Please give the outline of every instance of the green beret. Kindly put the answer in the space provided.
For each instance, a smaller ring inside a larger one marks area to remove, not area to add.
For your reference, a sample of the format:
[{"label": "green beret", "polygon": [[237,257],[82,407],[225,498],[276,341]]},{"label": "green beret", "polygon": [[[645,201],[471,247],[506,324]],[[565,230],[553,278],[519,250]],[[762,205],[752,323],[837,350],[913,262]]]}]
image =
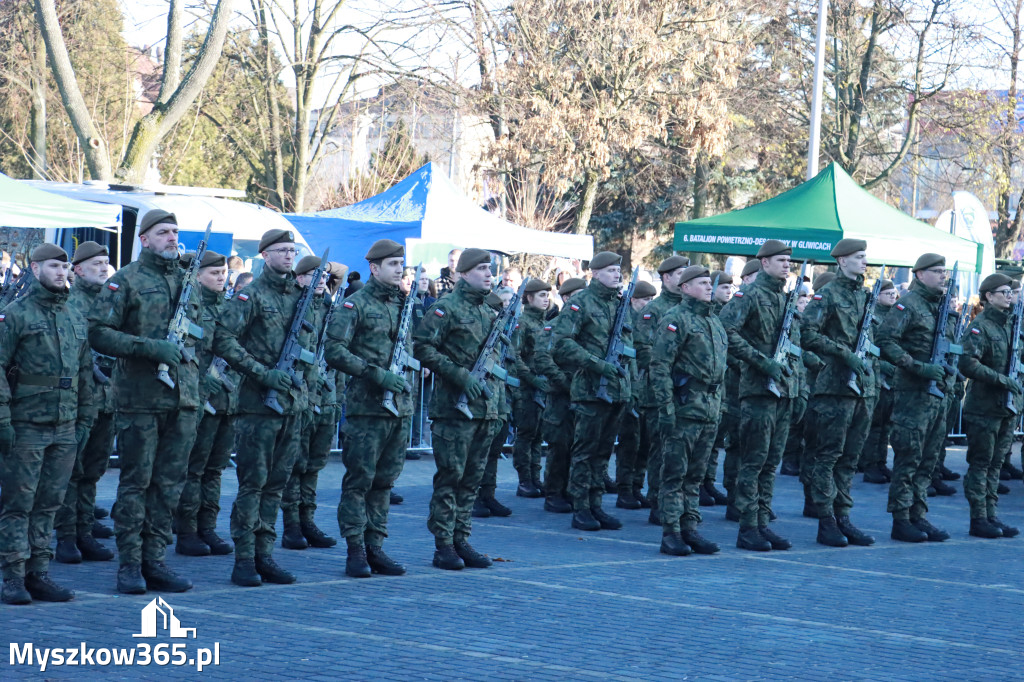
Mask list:
[{"label": "green beret", "polygon": [[757,258],[767,258],[779,255],[792,255],[792,248],[779,240],[769,239],[762,245],[756,255]]},{"label": "green beret", "polygon": [[190,266],[191,262],[195,255],[195,252],[191,251],[187,251],[179,254],[178,262],[181,267],[186,269]]},{"label": "green beret", "polygon": [[588,286],[585,280],[581,278],[570,278],[565,280],[558,290],[559,296],[563,297]]},{"label": "green beret", "polygon": [[815,291],[819,290],[835,279],[836,275],[834,272],[827,271],[814,278],[812,286]]},{"label": "green beret", "polygon": [[540,278],[530,278],[528,281],[524,290],[524,295],[535,293],[542,291],[550,291],[552,286]]},{"label": "green beret", "polygon": [[147,212],[138,227],[137,234],[142,235],[157,224],[164,223],[169,223],[177,225],[176,216],[172,213],[158,209]]},{"label": "green beret", "polygon": [[79,244],[74,253],[72,260],[72,264],[76,265],[92,258],[99,256],[109,256],[109,251],[107,247],[94,241],[86,241]]},{"label": "green beret", "polygon": [[713,284],[717,277],[719,287],[723,284],[730,284],[730,285],[734,283],[734,277],[728,273],[723,271],[717,270],[711,273],[711,277]]},{"label": "green beret", "polygon": [[925,253],[918,258],[911,272],[916,272],[921,270],[925,270],[937,266],[944,266],[946,261],[945,257],[941,255],[933,253]]},{"label": "green beret", "polygon": [[888,290],[895,289],[895,285],[893,281],[887,279],[883,279],[882,284],[880,288],[880,293]]},{"label": "green beret", "polygon": [[677,255],[673,255],[662,262],[658,268],[658,273],[663,274],[681,268],[687,267],[691,264],[688,257]]},{"label": "green beret", "polygon": [[294,269],[295,274],[298,275],[310,274],[321,265],[321,258],[313,255],[308,255],[299,260]]},{"label": "green beret", "polygon": [[200,264],[200,269],[210,267],[221,267],[226,266],[226,256],[210,250],[206,250]]},{"label": "green beret", "polygon": [[700,277],[710,277],[710,271],[705,267],[701,265],[694,265],[686,268],[682,274],[680,280],[680,285]]},{"label": "green beret", "polygon": [[283,229],[271,229],[264,233],[258,245],[258,252],[263,252],[273,245],[281,243],[294,243],[294,237],[291,230]]},{"label": "green beret", "polygon": [[30,255],[30,262],[40,262],[48,260],[56,260],[68,262],[68,255],[64,249],[55,244],[47,243],[43,243],[33,249]]},{"label": "green beret", "polygon": [[1020,280],[1016,279],[1013,279],[1011,283],[1011,288],[1016,291],[1020,289],[1021,288],[1021,284]]},{"label": "green beret", "polygon": [[463,251],[458,260],[456,267],[456,271],[460,273],[468,272],[482,263],[491,263],[491,253],[487,250],[476,248],[470,248]]},{"label": "green beret", "polygon": [[1011,285],[1012,278],[1002,273],[995,273],[985,278],[981,283],[979,287],[979,293],[991,292],[1003,286]]},{"label": "green beret", "polygon": [[504,308],[504,302],[498,294],[492,291],[487,294],[484,302],[495,310],[500,311]]},{"label": "green beret", "polygon": [[845,238],[839,241],[829,254],[834,258],[849,256],[859,251],[865,251],[867,247],[866,241],[861,239]]},{"label": "green beret", "polygon": [[382,239],[375,242],[368,251],[365,257],[366,261],[375,261],[395,257],[405,257],[405,251],[404,246],[390,239]]},{"label": "green beret", "polygon": [[751,274],[758,272],[761,268],[760,260],[755,259],[751,259],[746,262],[743,268],[741,273],[741,277],[746,277]]},{"label": "green beret", "polygon": [[589,265],[590,270],[593,271],[616,265],[620,265],[622,261],[622,257],[614,252],[602,251],[597,254],[590,260]]},{"label": "green beret", "polygon": [[632,297],[635,299],[640,298],[649,298],[653,297],[657,294],[657,290],[651,283],[644,281],[639,281],[635,286]]}]

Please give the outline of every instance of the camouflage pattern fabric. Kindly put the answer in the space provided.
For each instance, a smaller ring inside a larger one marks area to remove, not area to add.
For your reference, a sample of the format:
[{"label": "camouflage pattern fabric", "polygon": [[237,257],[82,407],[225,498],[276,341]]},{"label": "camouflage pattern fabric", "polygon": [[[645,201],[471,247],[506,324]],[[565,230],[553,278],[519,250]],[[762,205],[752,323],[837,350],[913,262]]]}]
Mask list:
[{"label": "camouflage pattern fabric", "polygon": [[342,454],[345,471],[342,483],[342,492],[337,514],[340,532],[349,545],[381,546],[387,533],[390,492],[403,469],[408,436],[411,425],[411,415],[400,418],[363,415],[348,416],[343,428],[346,435],[346,445]]},{"label": "camouflage pattern fabric", "polygon": [[222,471],[228,466],[234,445],[235,431],[235,417],[219,413],[215,415],[202,414],[195,441],[189,455],[186,478],[176,511],[176,517],[179,534],[194,533],[200,530],[213,530],[216,526],[221,490]]},{"label": "camouflage pattern fabric", "polygon": [[702,518],[699,509],[699,492],[717,431],[717,422],[712,422],[693,420],[677,415],[674,426],[665,437],[665,455],[662,468],[661,485],[658,507],[662,520],[664,533],[678,532],[683,528],[695,531]]},{"label": "camouflage pattern fabric", "polygon": [[774,491],[775,473],[780,463],[788,432],[791,406],[789,399],[752,395],[741,399],[740,431],[741,437],[741,453],[738,463],[735,488],[735,505],[740,515],[740,527],[766,526],[769,522]]},{"label": "camouflage pattern fabric", "polygon": [[114,442],[115,430],[115,421],[113,413],[101,412],[94,423],[84,444],[80,443],[78,447],[75,462],[62,505],[55,518],[55,527],[58,539],[65,539],[91,535],[95,517],[96,486],[107,469]]},{"label": "camouflage pattern fabric", "polygon": [[[434,457],[437,470],[433,479],[433,494],[430,501],[427,527],[435,537],[435,544],[439,547],[470,538],[472,527],[471,514],[486,464],[486,453],[478,446],[482,443],[490,443],[501,422],[497,419],[479,419],[467,420],[463,416],[459,419],[435,419],[432,426]],[[456,287],[456,291],[446,296],[445,300],[458,295],[458,287],[464,282],[460,280]]]},{"label": "camouflage pattern fabric", "polygon": [[571,403],[574,426],[573,442],[570,452],[570,466],[567,490],[570,501],[576,511],[601,507],[605,486],[604,478],[618,429],[618,425],[626,408],[626,402],[607,403],[596,401]]}]

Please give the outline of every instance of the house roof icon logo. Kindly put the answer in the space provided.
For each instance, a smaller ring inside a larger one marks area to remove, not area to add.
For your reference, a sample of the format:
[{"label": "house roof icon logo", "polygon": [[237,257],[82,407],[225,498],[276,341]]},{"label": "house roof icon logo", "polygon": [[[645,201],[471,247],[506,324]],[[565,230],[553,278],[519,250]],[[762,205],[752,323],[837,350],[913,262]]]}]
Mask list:
[{"label": "house roof icon logo", "polygon": [[133,638],[156,638],[159,630],[166,631],[171,638],[196,638],[196,628],[186,628],[182,627],[179,619],[174,615],[173,608],[161,597],[156,597],[147,604],[141,611],[141,633],[133,634]]}]

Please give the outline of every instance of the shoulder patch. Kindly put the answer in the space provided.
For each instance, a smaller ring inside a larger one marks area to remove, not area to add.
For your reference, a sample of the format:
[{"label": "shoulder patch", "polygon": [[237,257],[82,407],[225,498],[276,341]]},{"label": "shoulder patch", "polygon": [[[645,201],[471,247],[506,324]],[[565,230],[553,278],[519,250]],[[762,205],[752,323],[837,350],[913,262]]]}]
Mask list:
[{"label": "shoulder patch", "polygon": [[518,322],[515,326],[515,329],[518,329],[520,326]]},{"label": "shoulder patch", "polygon": [[904,305],[900,303],[897,303],[896,305],[897,309],[901,310],[902,311],[906,309]]},{"label": "shoulder patch", "polygon": [[542,329],[545,331],[550,331],[552,330],[552,326],[546,326]]},{"label": "shoulder patch", "polygon": [[979,334],[981,333],[979,329],[977,328],[972,327],[970,331],[974,334]]},{"label": "shoulder patch", "polygon": [[643,319],[646,320],[650,320],[652,316],[650,313],[647,313],[643,315]]},{"label": "shoulder patch", "polygon": [[815,294],[813,297],[814,300],[820,300],[823,298],[821,294]]},{"label": "shoulder patch", "polygon": [[442,318],[446,315],[445,311],[439,308],[434,310],[434,314]]},{"label": "shoulder patch", "polygon": [[350,301],[346,301],[343,303],[343,307],[351,309],[354,308],[354,304]]},{"label": "shoulder patch", "polygon": [[113,291],[117,291],[120,287],[120,285],[115,282],[109,282],[107,285],[108,289],[112,290]]},{"label": "shoulder patch", "polygon": [[669,323],[667,326],[667,330],[674,333],[679,329],[676,325]]},{"label": "shoulder patch", "polygon": [[580,310],[580,306],[574,303],[572,304],[570,304],[570,309],[574,311],[578,311]]},{"label": "shoulder patch", "polygon": [[739,291],[738,291],[733,294],[734,297],[743,297],[744,293],[745,292]]},{"label": "shoulder patch", "polygon": [[0,314],[0,322],[4,322],[6,318],[6,315],[4,314]]},{"label": "shoulder patch", "polygon": [[239,293],[237,297],[238,299],[244,302],[249,300],[249,295],[243,292],[244,293]]}]

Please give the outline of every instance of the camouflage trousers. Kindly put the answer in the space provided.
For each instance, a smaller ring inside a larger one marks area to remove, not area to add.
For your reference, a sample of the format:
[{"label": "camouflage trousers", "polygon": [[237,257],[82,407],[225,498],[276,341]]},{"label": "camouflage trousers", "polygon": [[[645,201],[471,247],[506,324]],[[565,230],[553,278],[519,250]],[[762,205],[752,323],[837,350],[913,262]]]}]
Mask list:
[{"label": "camouflage trousers", "polygon": [[513,465],[519,476],[520,481],[526,481],[540,483],[542,464],[542,417],[544,409],[533,399],[533,389],[525,388],[520,392],[525,395],[514,402],[514,411],[516,431],[516,439],[513,451]]},{"label": "camouflage trousers", "polygon": [[[504,415],[496,431],[489,444],[487,451],[487,458],[478,493],[479,496],[493,498],[496,492],[498,463],[504,446],[508,439],[509,431],[508,415]],[[518,444],[518,434],[516,443]]]},{"label": "camouflage trousers", "polygon": [[1017,420],[1016,416],[997,417],[977,414],[964,414],[964,424],[968,440],[967,457],[968,468],[964,478],[964,493],[970,505],[970,519],[983,519],[997,516],[998,488],[1004,453],[1012,447],[1014,429]]},{"label": "camouflage trousers", "polygon": [[851,487],[858,460],[869,429],[874,399],[827,395],[817,395],[814,400],[807,428],[815,433],[809,477],[809,487],[812,500],[818,512],[818,518],[829,518],[833,516],[848,516],[853,506]]},{"label": "camouflage trousers", "polygon": [[25,576],[26,572],[46,572],[53,555],[50,544],[55,514],[61,506],[74,465],[77,448],[74,420],[54,425],[42,425],[19,422],[13,424],[16,433],[15,446],[0,459],[0,565],[5,579]]},{"label": "camouflage trousers", "polygon": [[220,413],[213,415],[203,413],[197,432],[196,439],[190,453],[185,481],[176,511],[176,517],[179,534],[194,533],[200,530],[215,530],[220,505],[222,472],[228,466],[235,443],[235,416]]},{"label": "camouflage trousers", "polygon": [[472,522],[471,513],[485,468],[487,457],[487,445],[491,443],[497,430],[502,422],[498,420],[437,419],[432,422],[433,452],[437,470],[433,478],[433,493],[431,498],[427,525],[429,530],[435,537],[435,544],[440,547],[471,536]]},{"label": "camouflage trousers", "polygon": [[782,462],[786,465],[801,469],[802,460],[805,450],[809,449],[805,437],[806,430],[805,425],[809,423],[810,414],[807,397],[802,396],[792,400],[793,405],[789,432],[783,454]]},{"label": "camouflage trousers", "polygon": [[252,558],[256,555],[271,556],[276,536],[275,527],[283,492],[293,468],[300,446],[300,415],[241,414],[236,419],[236,453],[238,492],[232,508],[230,531],[235,547],[236,560]]},{"label": "camouflage trousers", "polygon": [[735,505],[740,515],[740,527],[768,526],[774,490],[775,472],[779,465],[788,435],[791,406],[791,400],[764,396],[750,396],[741,399],[740,432],[742,439],[742,449],[739,460],[735,488]]},{"label": "camouflage trousers", "polygon": [[[739,417],[731,410],[723,410],[719,424],[719,431],[716,440],[722,443],[724,454],[722,483],[728,494],[730,501],[734,499],[736,477],[737,473],[741,440],[739,433]],[[718,453],[714,448],[709,460],[705,478],[706,482],[714,483],[718,466]]]},{"label": "camouflage trousers", "polygon": [[939,398],[926,392],[897,390],[894,397],[893,424],[891,442],[894,453],[893,473],[889,491],[887,510],[898,520],[917,519],[922,517],[928,512],[927,493],[945,436],[947,398]]},{"label": "camouflage trousers", "polygon": [[285,525],[296,525],[312,523],[315,515],[318,480],[319,474],[326,466],[333,440],[338,431],[338,423],[340,419],[340,408],[336,406],[321,407],[321,414],[316,414],[311,411],[306,414],[300,434],[299,450],[288,482],[282,495],[282,514]]},{"label": "camouflage trousers", "polygon": [[859,465],[864,470],[880,468],[886,464],[892,423],[892,417],[894,405],[895,391],[882,389],[872,415],[871,426],[861,454]]},{"label": "camouflage trousers", "polygon": [[568,491],[574,510],[578,511],[600,507],[605,489],[604,478],[626,403],[620,402],[610,404],[596,401],[574,402],[571,407],[575,415],[573,444],[570,454],[570,466]]},{"label": "camouflage trousers", "polygon": [[547,408],[543,415],[542,434],[548,446],[545,469],[544,490],[546,496],[551,497],[559,496],[568,499],[567,489],[570,466],[570,455],[574,430],[573,423],[573,416],[568,395],[549,392],[547,396]]},{"label": "camouflage trousers", "polygon": [[677,417],[673,431],[664,435],[663,458],[658,506],[665,533],[679,532],[683,528],[694,531],[701,520],[699,508],[699,491],[704,479],[709,458],[713,449],[718,427],[717,422],[701,422]]},{"label": "camouflage trousers", "polygon": [[72,539],[79,536],[91,535],[95,517],[96,485],[106,471],[113,446],[115,431],[114,414],[109,412],[100,412],[85,443],[78,446],[78,452],[62,505],[55,518],[55,528],[58,539]]},{"label": "camouflage trousers", "polygon": [[166,546],[172,542],[172,519],[178,503],[186,475],[189,454],[196,435],[199,417],[196,410],[181,410],[173,412],[147,413],[118,412],[116,417],[120,475],[116,501],[111,511],[114,524],[120,564],[124,565],[164,560]]},{"label": "camouflage trousers", "polygon": [[657,407],[643,407],[641,414],[641,420],[647,426],[648,450],[646,466],[647,470],[647,497],[652,507],[656,507],[660,498],[661,478],[663,463],[664,438],[660,430]]},{"label": "camouflage trousers", "polygon": [[642,491],[647,473],[648,456],[650,449],[650,443],[647,417],[649,413],[645,411],[640,412],[639,416],[633,414],[633,410],[627,408],[623,415],[618,437],[618,444],[615,450],[616,456],[616,484],[619,495],[623,494]]},{"label": "camouflage trousers", "polygon": [[387,536],[387,525],[391,490],[403,470],[412,420],[411,416],[399,417],[349,416],[344,426],[346,447],[342,454],[345,471],[337,514],[340,532],[350,546],[368,545],[380,547]]}]

